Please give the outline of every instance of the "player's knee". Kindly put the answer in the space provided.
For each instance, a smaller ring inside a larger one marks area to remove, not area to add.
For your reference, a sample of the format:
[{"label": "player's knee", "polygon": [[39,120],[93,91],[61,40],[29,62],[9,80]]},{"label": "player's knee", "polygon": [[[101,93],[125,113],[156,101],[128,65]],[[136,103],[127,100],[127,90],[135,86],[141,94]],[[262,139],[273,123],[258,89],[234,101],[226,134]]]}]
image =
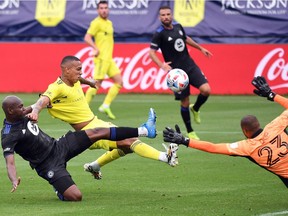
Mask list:
[{"label": "player's knee", "polygon": [[122,150],[122,151],[124,155],[129,154],[134,152],[130,149],[130,146],[132,145],[127,145],[125,146],[119,146],[119,149]]},{"label": "player's knee", "polygon": [[73,191],[73,193],[68,194],[64,196],[65,198],[65,200],[72,201],[81,201],[82,199],[82,194],[79,190],[77,191]]},{"label": "player's knee", "polygon": [[202,87],[201,85],[199,89],[201,94],[205,96],[209,96],[211,92],[211,88],[210,88],[209,84],[205,83],[207,84],[203,84]]},{"label": "player's knee", "polygon": [[135,141],[139,140],[136,138],[130,138],[123,140],[115,142],[117,143],[117,148],[118,148],[124,151],[126,155],[127,152],[128,153],[132,153],[131,149],[130,151],[130,147]]},{"label": "player's knee", "polygon": [[70,201],[81,201],[82,199],[82,194],[81,192],[75,184],[74,184],[70,186],[63,194],[65,200]]}]

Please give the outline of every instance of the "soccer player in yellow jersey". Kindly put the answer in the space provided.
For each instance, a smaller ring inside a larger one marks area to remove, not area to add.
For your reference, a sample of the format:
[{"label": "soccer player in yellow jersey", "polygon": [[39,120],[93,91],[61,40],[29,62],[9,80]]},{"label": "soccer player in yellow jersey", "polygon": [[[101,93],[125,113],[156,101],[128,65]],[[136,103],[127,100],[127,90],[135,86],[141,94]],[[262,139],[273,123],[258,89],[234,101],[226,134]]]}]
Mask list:
[{"label": "soccer player in yellow jersey", "polygon": [[253,79],[252,84],[255,86],[254,93],[260,96],[265,97],[269,100],[277,102],[286,109],[283,113],[268,124],[262,129],[256,117],[252,115],[248,115],[242,118],[241,122],[241,126],[243,133],[247,138],[247,139],[231,143],[221,143],[215,144],[210,142],[197,140],[186,138],[181,134],[178,126],[176,125],[176,131],[170,128],[167,128],[163,131],[164,141],[187,145],[187,147],[193,148],[212,153],[245,157],[262,167],[278,176],[288,188],[288,137],[286,129],[288,125],[288,99],[272,92],[264,77],[257,76]]},{"label": "soccer player in yellow jersey", "polygon": [[[113,59],[113,54],[114,42],[113,33],[114,31],[112,22],[108,18],[109,12],[108,5],[107,1],[100,1],[97,5],[98,16],[91,22],[84,39],[87,44],[93,48],[94,64],[94,73],[93,78],[98,81],[97,84],[99,89],[103,80],[104,80],[106,75],[113,80],[114,84],[110,87],[102,105],[99,107],[99,111],[106,114],[111,119],[116,119],[115,115],[111,112],[110,106],[112,102],[115,98],[119,92],[122,86],[122,77],[119,69]],[[96,88],[90,88],[86,92],[86,99],[89,105],[94,95],[98,92]]]},{"label": "soccer player in yellow jersey", "polygon": [[[112,123],[103,121],[97,118],[92,112],[86,100],[80,84],[88,84],[92,86],[95,84],[81,78],[82,70],[82,64],[78,58],[74,56],[65,56],[61,63],[61,68],[62,72],[55,82],[49,85],[48,89],[44,92],[35,104],[32,111],[28,117],[32,120],[37,121],[41,110],[47,106],[51,116],[59,119],[70,124],[76,131],[84,130],[97,127],[102,127],[107,128],[116,126]],[[176,152],[178,149],[178,145],[174,144],[170,144],[167,148],[167,152],[161,152],[154,148],[144,143],[137,138],[131,138],[119,141],[100,140],[91,145],[89,149],[104,149],[108,151],[94,162],[85,164],[84,169],[87,171],[92,173],[96,179],[101,179],[100,167],[114,160],[133,152],[143,157],[161,161],[173,166],[177,165],[177,157]],[[156,136],[156,130],[144,130],[138,134],[152,138]],[[151,125],[155,124],[156,117],[152,108],[149,113],[149,117],[147,123]]]}]

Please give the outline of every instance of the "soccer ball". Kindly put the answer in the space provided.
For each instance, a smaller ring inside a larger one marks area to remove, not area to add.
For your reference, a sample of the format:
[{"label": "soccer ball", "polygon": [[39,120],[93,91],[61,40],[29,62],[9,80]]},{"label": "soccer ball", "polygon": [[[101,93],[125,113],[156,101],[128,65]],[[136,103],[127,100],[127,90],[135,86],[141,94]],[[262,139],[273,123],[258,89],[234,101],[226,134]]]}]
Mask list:
[{"label": "soccer ball", "polygon": [[169,71],[166,77],[166,80],[168,88],[174,92],[176,92],[178,93],[185,89],[189,84],[189,80],[188,76],[185,71],[181,70],[183,69],[176,68]]}]

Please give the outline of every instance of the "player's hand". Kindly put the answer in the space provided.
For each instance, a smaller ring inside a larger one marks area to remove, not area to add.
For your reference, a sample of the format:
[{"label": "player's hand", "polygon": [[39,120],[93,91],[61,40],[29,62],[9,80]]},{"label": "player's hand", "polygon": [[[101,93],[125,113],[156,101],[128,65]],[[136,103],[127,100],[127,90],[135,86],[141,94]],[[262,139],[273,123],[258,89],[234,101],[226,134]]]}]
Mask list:
[{"label": "player's hand", "polygon": [[206,49],[202,47],[201,46],[201,51],[205,56],[209,58],[213,56],[213,54],[211,52]]},{"label": "player's hand", "polygon": [[170,65],[172,62],[163,62],[163,66],[162,64],[161,69],[165,71],[166,72],[170,71],[172,68]]},{"label": "player's hand", "polygon": [[253,81],[252,79],[252,84],[256,89],[253,90],[253,92],[259,96],[264,97],[271,101],[274,101],[274,98],[276,94],[272,91],[270,87],[267,83],[264,77],[260,76],[256,76],[258,77],[254,77]]},{"label": "player's hand", "polygon": [[93,49],[92,54],[91,55],[95,57],[97,57],[99,54],[99,49]]},{"label": "player's hand", "polygon": [[12,193],[16,191],[17,188],[21,181],[21,179],[19,176],[18,179],[12,182],[12,188],[10,192]]},{"label": "player's hand", "polygon": [[100,82],[98,80],[94,80],[94,79],[90,77],[91,78],[87,78],[87,81],[91,82],[90,83],[90,87],[97,89],[99,89]]},{"label": "player's hand", "polygon": [[186,146],[190,145],[189,144],[189,138],[184,137],[181,133],[179,126],[176,123],[175,128],[175,130],[169,127],[166,127],[163,132],[163,140],[166,142],[174,143],[178,144],[182,144]]},{"label": "player's hand", "polygon": [[32,113],[27,114],[26,117],[27,117],[32,121],[36,123],[38,122],[38,114],[34,113],[30,112]]}]

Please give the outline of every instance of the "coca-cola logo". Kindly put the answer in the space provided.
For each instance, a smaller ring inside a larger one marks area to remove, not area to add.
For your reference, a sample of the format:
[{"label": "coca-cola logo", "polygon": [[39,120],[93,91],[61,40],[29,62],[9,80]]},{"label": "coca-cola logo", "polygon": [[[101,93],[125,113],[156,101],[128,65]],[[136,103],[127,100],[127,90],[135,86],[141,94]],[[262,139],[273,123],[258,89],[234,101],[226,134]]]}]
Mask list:
[{"label": "coca-cola logo", "polygon": [[[127,90],[131,90],[136,89],[146,91],[151,89],[151,91],[160,90],[168,90],[166,82],[166,72],[159,68],[154,64],[149,56],[149,47],[140,50],[132,56],[118,56],[113,58],[119,68],[121,72],[123,80],[123,88]],[[82,77],[87,78],[92,77],[93,73],[94,66],[92,52],[92,47],[85,47],[77,52],[75,55],[81,60],[82,64]],[[110,79],[107,79],[102,82],[102,88],[106,89],[110,88],[113,83]]]},{"label": "coca-cola logo", "polygon": [[286,61],[285,58],[285,51],[283,48],[279,47],[272,50],[265,55],[259,63],[256,68],[254,76],[262,76],[266,77],[269,82],[271,89],[287,88],[288,86],[288,67],[287,54],[286,57]]}]

